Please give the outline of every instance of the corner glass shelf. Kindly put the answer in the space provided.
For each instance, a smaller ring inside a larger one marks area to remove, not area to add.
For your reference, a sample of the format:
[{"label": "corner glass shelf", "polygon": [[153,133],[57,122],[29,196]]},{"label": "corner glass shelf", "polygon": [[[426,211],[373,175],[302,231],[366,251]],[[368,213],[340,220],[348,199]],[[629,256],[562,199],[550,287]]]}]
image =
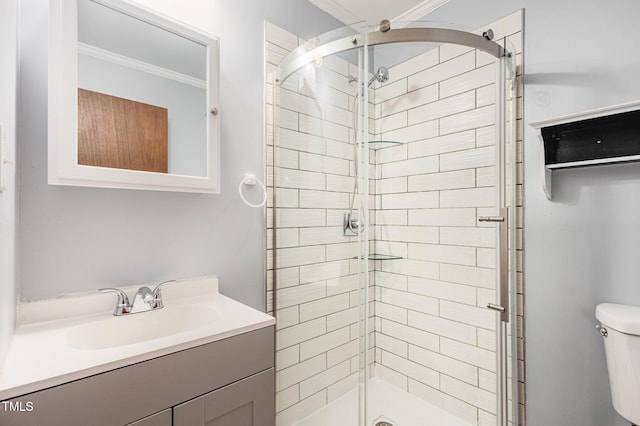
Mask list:
[{"label": "corner glass shelf", "polygon": [[377,150],[391,147],[400,145],[403,143],[395,141],[390,141],[374,140],[368,142],[368,148],[373,150]]},{"label": "corner glass shelf", "polygon": [[[370,253],[368,256],[368,260],[399,260],[403,258],[401,256],[397,256],[382,254],[374,253]],[[362,256],[358,257],[359,256],[356,256],[352,259],[362,258]]]}]

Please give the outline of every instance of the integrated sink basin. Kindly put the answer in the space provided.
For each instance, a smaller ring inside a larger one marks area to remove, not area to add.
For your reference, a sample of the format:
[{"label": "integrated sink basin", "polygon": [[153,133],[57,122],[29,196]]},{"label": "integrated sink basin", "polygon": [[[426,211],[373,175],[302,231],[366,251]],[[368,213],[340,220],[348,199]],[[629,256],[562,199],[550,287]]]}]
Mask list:
[{"label": "integrated sink basin", "polygon": [[110,348],[139,343],[166,337],[181,333],[190,332],[200,328],[209,326],[219,318],[213,307],[202,305],[182,303],[174,306],[166,306],[161,309],[145,312],[120,316],[114,316],[90,322],[71,328],[67,334],[67,341],[69,345],[77,349],[86,350],[93,350]]}]

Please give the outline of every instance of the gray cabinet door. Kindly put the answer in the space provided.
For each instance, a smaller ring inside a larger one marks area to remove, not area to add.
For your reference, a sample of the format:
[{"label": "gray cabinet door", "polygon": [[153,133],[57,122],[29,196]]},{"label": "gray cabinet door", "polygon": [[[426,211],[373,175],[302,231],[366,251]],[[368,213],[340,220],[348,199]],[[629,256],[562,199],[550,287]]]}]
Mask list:
[{"label": "gray cabinet door", "polygon": [[274,370],[270,369],[263,372],[239,381],[175,407],[173,411],[173,426],[193,426],[197,425],[216,426],[275,426],[274,375]]}]

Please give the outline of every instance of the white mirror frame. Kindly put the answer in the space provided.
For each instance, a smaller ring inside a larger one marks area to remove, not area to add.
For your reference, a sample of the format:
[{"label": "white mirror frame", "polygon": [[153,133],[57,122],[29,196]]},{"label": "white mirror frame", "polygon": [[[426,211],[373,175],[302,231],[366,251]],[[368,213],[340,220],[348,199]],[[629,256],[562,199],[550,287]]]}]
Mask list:
[{"label": "white mirror frame", "polygon": [[215,37],[187,26],[150,10],[123,0],[92,0],[202,44],[207,47],[207,133],[207,176],[203,177],[90,166],[78,164],[78,25],[77,0],[50,0],[50,10],[48,80],[48,183],[54,185],[80,186],[189,192],[220,193],[220,118],[217,112],[219,93],[219,42]]}]

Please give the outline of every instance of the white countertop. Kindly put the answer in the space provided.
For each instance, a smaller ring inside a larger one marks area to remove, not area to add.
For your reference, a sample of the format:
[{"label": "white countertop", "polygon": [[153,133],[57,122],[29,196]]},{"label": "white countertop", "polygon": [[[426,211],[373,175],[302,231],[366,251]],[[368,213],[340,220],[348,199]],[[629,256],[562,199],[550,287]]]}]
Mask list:
[{"label": "white countertop", "polygon": [[[131,344],[95,349],[80,349],[71,336],[94,323],[98,325],[110,324],[107,320],[128,320],[124,317],[112,317],[116,294],[91,293],[22,304],[18,306],[18,322],[5,363],[0,374],[0,400],[4,400],[153,358],[252,331],[275,324],[275,318],[222,295],[218,292],[218,282],[216,277],[204,277],[187,280],[183,280],[163,286],[162,294],[165,307],[158,310],[128,315],[137,322],[153,320],[153,315],[165,310],[161,315],[167,315],[177,306],[187,306],[192,310],[204,309],[212,313],[209,321],[188,330]],[[89,336],[87,348],[100,339],[101,326],[96,326],[97,331]],[[138,286],[124,288],[131,301]]]}]

